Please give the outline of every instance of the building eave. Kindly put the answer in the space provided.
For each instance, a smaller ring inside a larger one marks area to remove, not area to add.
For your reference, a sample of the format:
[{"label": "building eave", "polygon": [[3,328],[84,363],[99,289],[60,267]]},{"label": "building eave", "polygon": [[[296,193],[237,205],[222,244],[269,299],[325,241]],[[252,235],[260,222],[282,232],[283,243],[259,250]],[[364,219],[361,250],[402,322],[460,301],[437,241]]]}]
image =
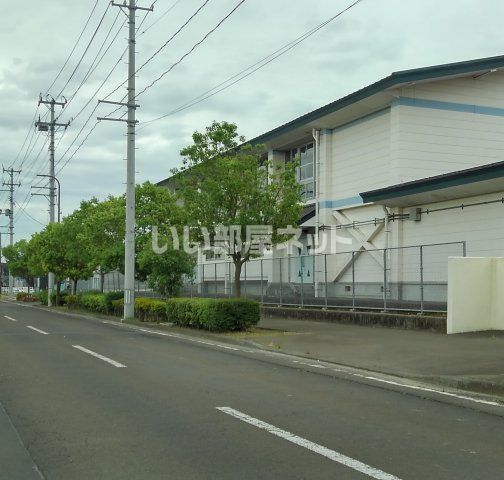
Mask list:
[{"label": "building eave", "polygon": [[399,184],[384,188],[361,193],[360,195],[365,203],[372,203],[390,206],[411,206],[435,202],[504,191],[504,161],[488,165],[480,166]]}]

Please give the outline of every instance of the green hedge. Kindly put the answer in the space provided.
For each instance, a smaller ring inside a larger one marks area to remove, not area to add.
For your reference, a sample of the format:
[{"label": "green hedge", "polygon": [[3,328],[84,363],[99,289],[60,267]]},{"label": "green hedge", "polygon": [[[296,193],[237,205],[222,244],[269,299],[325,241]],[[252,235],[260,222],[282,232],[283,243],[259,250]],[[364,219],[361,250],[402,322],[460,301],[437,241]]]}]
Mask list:
[{"label": "green hedge", "polygon": [[212,331],[237,331],[244,330],[258,323],[260,318],[260,310],[259,303],[254,301],[243,299],[215,299],[193,298],[178,298],[168,300],[166,309],[168,321],[173,322],[178,325]]},{"label": "green hedge", "polygon": [[88,310],[100,313],[107,313],[107,305],[105,299],[105,294],[89,294],[87,293],[80,296],[79,306],[87,310]]},{"label": "green hedge", "polygon": [[[160,300],[144,297],[135,298],[135,315],[141,322],[163,322],[167,320],[166,311],[166,302]],[[114,314],[119,316],[123,315],[124,303],[123,299],[112,300],[113,310]]]},{"label": "green hedge", "polygon": [[39,301],[44,305],[47,305],[48,301],[48,291],[46,290],[41,290],[38,294]]},{"label": "green hedge", "polygon": [[124,298],[124,292],[122,291],[112,291],[106,293],[104,298],[107,306],[107,311],[110,313],[114,313],[114,307],[113,302]]},{"label": "green hedge", "polygon": [[77,295],[70,295],[66,296],[66,304],[68,308],[76,308],[80,306],[81,302],[81,295]]}]

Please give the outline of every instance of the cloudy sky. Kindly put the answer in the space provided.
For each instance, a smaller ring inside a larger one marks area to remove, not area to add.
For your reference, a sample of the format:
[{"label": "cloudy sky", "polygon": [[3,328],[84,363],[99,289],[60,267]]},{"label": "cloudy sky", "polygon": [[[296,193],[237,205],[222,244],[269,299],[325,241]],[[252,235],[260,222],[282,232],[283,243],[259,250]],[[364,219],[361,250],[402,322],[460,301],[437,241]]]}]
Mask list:
[{"label": "cloudy sky", "polygon": [[[159,121],[148,124],[138,135],[137,182],[160,180],[169,176],[169,169],[180,164],[179,150],[189,143],[193,131],[202,129],[214,120],[225,120],[237,123],[242,134],[250,138],[369,84],[397,70],[503,54],[501,34],[504,3],[499,0],[363,0],[360,4],[297,47],[248,78],[202,103]],[[125,80],[127,65],[120,58],[126,46],[125,17],[116,6],[107,8],[108,0],[100,0],[90,21],[61,75],[56,78],[75,44],[96,0],[44,0],[27,0],[13,3],[2,14],[0,70],[0,132],[3,165],[22,169],[19,179],[22,185],[16,192],[16,203],[26,208],[16,214],[16,239],[23,238],[40,229],[48,221],[47,200],[41,196],[30,197],[30,186],[45,184],[35,175],[48,172],[47,134],[33,132],[32,119],[48,112],[43,105],[37,110],[38,93],[56,95],[60,93],[71,100],[59,120],[63,122],[75,118],[65,135],[57,135],[56,168],[63,187],[62,212],[67,215],[84,199],[123,193],[125,174],[125,124],[112,122],[100,122],[78,151],[74,154],[95,123],[96,116],[111,113],[111,106],[101,106],[92,114],[97,98],[103,98]],[[204,44],[139,98],[138,118],[142,123],[178,108],[326,20],[350,4],[349,0],[247,0]],[[195,20],[139,73],[138,92],[171,66],[212,28],[237,4],[239,0],[210,0]],[[154,12],[147,15],[139,32],[137,67],[149,58],[190,16],[204,0],[157,0]],[[123,86],[109,99],[119,101],[125,93]],[[105,11],[103,21],[84,56],[84,52]],[[7,194],[0,195],[0,208],[7,207]],[[138,23],[145,15],[139,13]]]}]

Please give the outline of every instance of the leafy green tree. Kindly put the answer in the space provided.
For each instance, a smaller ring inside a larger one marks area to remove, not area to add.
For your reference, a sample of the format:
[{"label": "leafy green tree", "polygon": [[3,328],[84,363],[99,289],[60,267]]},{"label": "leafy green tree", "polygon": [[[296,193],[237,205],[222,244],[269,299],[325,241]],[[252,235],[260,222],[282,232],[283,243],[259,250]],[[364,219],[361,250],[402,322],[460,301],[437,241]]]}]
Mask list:
[{"label": "leafy green tree", "polygon": [[30,267],[29,258],[28,242],[23,239],[10,246],[10,245],[3,248],[2,252],[8,263],[10,274],[17,277],[22,278],[26,281],[28,288],[28,293],[34,285],[34,279],[37,273],[35,269]]},{"label": "leafy green tree", "polygon": [[[138,256],[138,263],[141,270],[145,274],[147,282],[150,288],[164,296],[172,297],[179,295],[184,283],[184,278],[192,278],[194,274],[194,270],[196,259],[183,251],[168,247],[167,251],[161,254],[155,253],[151,245],[147,244]],[[169,242],[169,239],[164,240]]]},{"label": "leafy green tree", "polygon": [[[164,295],[172,295],[179,290],[182,283],[182,276],[192,273],[194,267],[189,256],[182,250],[174,250],[172,241],[168,242],[169,248],[167,252],[161,255],[155,254],[152,248],[152,230],[154,226],[166,241],[171,238],[170,229],[174,227],[178,230],[185,224],[186,214],[177,201],[177,197],[168,190],[147,182],[136,186],[136,279],[147,282],[150,286]],[[82,220],[82,228],[80,236],[91,247],[91,266],[101,274],[101,285],[103,290],[103,278],[106,273],[117,270],[124,272],[125,201],[124,196],[110,197],[101,203],[96,199],[81,203],[79,216]]]},{"label": "leafy green tree", "polygon": [[101,280],[100,285],[103,292],[105,274],[117,270],[121,270],[124,260],[124,224],[125,220],[124,211],[125,205],[122,197],[110,197],[103,201],[98,201],[95,197],[89,201],[81,202],[80,209],[82,213],[82,219],[81,230],[79,234],[80,238],[89,245],[90,251],[90,267],[100,274]]},{"label": "leafy green tree", "polygon": [[234,265],[234,292],[238,298],[241,294],[241,273],[243,265],[253,257],[257,255],[257,251],[246,244],[248,226],[268,226],[272,228],[271,244],[275,245],[286,240],[285,236],[279,234],[278,229],[296,225],[301,212],[300,189],[295,173],[296,163],[291,162],[281,168],[275,168],[268,160],[263,158],[261,148],[248,145],[240,146],[244,139],[238,135],[236,125],[225,122],[219,123],[215,122],[202,133],[196,132],[193,136],[193,144],[183,149],[180,154],[184,157],[184,167],[173,172],[177,175],[177,188],[198,241],[202,242],[202,227],[207,228],[211,237],[215,238],[218,231],[224,227],[231,230],[237,227],[240,236],[230,235],[228,241],[219,245],[231,259]]}]

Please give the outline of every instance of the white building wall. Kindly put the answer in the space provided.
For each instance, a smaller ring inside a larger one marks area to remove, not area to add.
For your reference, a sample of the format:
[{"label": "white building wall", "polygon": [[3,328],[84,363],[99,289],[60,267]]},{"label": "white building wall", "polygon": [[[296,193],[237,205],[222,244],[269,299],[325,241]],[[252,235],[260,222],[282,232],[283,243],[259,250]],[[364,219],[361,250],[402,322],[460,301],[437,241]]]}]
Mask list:
[{"label": "white building wall", "polygon": [[500,71],[473,78],[474,77],[468,77],[420,83],[397,89],[401,96],[448,102],[504,108],[504,72]]},{"label": "white building wall", "polygon": [[465,113],[398,105],[393,107],[396,128],[392,151],[394,169],[389,184],[395,184],[497,162],[504,159],[504,117]]},{"label": "white building wall", "polygon": [[390,185],[390,111],[388,109],[338,129],[333,130],[332,134],[331,169],[331,175],[326,181],[327,187],[322,200],[335,200],[358,196],[360,192]]},{"label": "white building wall", "polygon": [[[504,205],[500,203],[487,205],[468,207],[427,214],[423,214],[420,222],[405,221],[401,222],[394,222],[393,228],[399,228],[402,224],[404,245],[413,245],[463,241],[467,241],[467,255],[477,257],[504,256]],[[422,210],[452,207],[474,203],[498,200],[504,197],[504,192],[497,193],[437,203],[426,204],[421,206]]]},{"label": "white building wall", "polygon": [[[399,98],[392,108],[391,154],[393,167],[390,184],[400,183],[472,167],[496,162],[504,159],[504,111],[498,109],[504,109],[504,73],[496,73],[477,78],[463,78],[415,85],[399,89],[395,93]],[[419,101],[417,106],[410,105],[413,100]],[[460,109],[473,110],[464,112]]]}]

